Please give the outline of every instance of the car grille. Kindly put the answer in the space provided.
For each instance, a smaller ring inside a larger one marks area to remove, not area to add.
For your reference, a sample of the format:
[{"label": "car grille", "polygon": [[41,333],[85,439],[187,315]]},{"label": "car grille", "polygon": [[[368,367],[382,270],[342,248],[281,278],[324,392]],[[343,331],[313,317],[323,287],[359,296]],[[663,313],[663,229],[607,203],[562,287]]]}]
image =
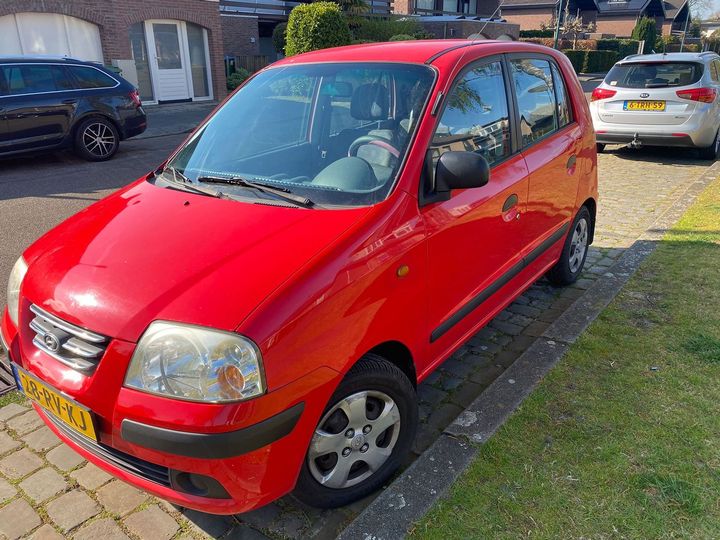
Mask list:
[{"label": "car grille", "polygon": [[33,343],[36,347],[55,359],[76,370],[85,373],[89,373],[95,370],[105,351],[108,342],[108,338],[69,323],[47,312],[35,305],[31,305],[30,309],[35,316],[29,325],[34,334]]},{"label": "car grille", "polygon": [[166,487],[171,487],[169,468],[157,465],[97,442],[91,440],[68,427],[50,413],[44,413],[47,418],[67,437],[74,443],[106,462],[129,473],[144,479]]}]

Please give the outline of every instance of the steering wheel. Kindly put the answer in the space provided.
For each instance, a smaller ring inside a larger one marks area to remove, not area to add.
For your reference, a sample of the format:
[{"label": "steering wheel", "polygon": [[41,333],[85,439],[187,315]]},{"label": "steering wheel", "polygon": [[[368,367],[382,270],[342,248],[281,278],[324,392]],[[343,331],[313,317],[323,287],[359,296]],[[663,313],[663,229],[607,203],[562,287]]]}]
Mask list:
[{"label": "steering wheel", "polygon": [[391,144],[384,138],[374,135],[366,135],[358,138],[349,146],[348,155],[350,157],[356,156],[358,151],[361,146],[370,145],[377,146],[384,149],[390,153],[395,159],[399,160],[400,156],[400,151]]}]

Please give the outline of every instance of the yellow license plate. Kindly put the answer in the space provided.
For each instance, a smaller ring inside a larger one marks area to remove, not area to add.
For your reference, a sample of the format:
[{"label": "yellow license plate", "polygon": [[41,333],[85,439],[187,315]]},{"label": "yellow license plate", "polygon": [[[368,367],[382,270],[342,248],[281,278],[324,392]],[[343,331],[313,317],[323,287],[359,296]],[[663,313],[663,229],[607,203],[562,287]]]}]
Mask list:
[{"label": "yellow license plate", "polygon": [[624,101],[624,110],[633,111],[665,111],[666,103],[665,101]]},{"label": "yellow license plate", "polygon": [[74,401],[62,395],[58,392],[17,366],[13,365],[16,372],[24,394],[63,422],[72,429],[93,440],[98,441],[93,421],[92,413],[86,408]]}]

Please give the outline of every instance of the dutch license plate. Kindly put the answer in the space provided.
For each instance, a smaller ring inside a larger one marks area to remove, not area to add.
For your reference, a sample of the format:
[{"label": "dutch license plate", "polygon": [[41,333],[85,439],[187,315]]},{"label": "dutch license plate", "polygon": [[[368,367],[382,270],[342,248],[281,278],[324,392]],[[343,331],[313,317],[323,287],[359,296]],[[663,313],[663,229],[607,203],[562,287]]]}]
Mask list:
[{"label": "dutch license plate", "polygon": [[624,101],[623,109],[627,111],[665,111],[666,103],[665,101],[646,101],[631,100],[627,101]]},{"label": "dutch license plate", "polygon": [[72,429],[93,440],[98,441],[91,411],[74,401],[68,398],[14,364],[11,364],[22,391],[27,397],[38,404],[65,424]]}]

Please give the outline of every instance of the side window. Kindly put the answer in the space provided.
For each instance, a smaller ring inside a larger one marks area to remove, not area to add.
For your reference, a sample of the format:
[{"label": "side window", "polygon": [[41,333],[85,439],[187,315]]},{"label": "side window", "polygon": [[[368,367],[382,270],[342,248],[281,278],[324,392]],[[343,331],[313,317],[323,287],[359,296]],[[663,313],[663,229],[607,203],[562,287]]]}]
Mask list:
[{"label": "side window", "polygon": [[8,87],[5,76],[5,68],[0,67],[0,95],[7,95],[8,93]]},{"label": "side window", "polygon": [[571,123],[572,119],[571,107],[569,101],[565,85],[561,73],[555,64],[551,64],[551,68],[553,76],[556,102],[557,102],[557,116],[560,129],[561,128]]},{"label": "side window", "polygon": [[8,94],[13,95],[60,91],[68,89],[72,87],[62,66],[48,65],[25,65],[4,66],[5,77],[8,87]]},{"label": "side window", "polygon": [[91,67],[75,66],[69,66],[68,68],[76,82],[74,87],[83,89],[96,88],[111,88],[117,85],[116,81],[106,74],[97,69]]},{"label": "side window", "polygon": [[555,108],[556,104],[553,87],[553,81],[549,61],[537,59],[522,59],[510,61],[512,78],[517,98],[523,148],[528,146],[550,134],[558,129]]},{"label": "side window", "polygon": [[714,60],[710,63],[709,67],[711,76],[711,78],[714,82],[718,82],[719,79],[718,74],[718,60]]},{"label": "side window", "polygon": [[447,103],[439,122],[432,142],[433,158],[437,159],[442,153],[449,151],[469,151],[481,153],[491,165],[511,154],[509,118],[506,92],[501,62],[492,62],[467,71],[454,86],[447,99]]}]

